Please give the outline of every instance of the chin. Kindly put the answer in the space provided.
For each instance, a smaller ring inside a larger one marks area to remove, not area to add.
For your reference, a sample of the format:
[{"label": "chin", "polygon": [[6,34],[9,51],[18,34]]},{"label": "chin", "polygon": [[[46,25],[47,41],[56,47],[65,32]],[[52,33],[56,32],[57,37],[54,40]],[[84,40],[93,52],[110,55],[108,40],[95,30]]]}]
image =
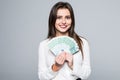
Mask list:
[{"label": "chin", "polygon": [[58,31],[63,32],[67,32],[69,30],[67,29],[61,29]]},{"label": "chin", "polygon": [[64,33],[65,33],[69,30],[62,30],[59,32]]},{"label": "chin", "polygon": [[60,33],[64,34],[68,33],[68,31],[60,31]]}]

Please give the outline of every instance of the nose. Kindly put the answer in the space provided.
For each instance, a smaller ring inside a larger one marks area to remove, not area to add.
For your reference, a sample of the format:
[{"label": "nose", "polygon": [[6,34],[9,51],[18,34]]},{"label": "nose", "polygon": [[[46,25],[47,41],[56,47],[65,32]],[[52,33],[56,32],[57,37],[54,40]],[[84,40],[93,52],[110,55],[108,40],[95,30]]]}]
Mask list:
[{"label": "nose", "polygon": [[62,21],[63,25],[64,24],[66,23],[66,19],[63,18]]}]

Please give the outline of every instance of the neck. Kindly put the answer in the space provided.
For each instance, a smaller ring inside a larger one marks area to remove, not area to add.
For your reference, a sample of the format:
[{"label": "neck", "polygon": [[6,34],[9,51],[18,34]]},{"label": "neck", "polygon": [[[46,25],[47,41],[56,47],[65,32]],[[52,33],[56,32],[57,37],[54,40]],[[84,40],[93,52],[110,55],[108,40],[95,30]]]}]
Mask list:
[{"label": "neck", "polygon": [[66,33],[56,33],[56,37],[61,36],[68,36],[68,32]]}]

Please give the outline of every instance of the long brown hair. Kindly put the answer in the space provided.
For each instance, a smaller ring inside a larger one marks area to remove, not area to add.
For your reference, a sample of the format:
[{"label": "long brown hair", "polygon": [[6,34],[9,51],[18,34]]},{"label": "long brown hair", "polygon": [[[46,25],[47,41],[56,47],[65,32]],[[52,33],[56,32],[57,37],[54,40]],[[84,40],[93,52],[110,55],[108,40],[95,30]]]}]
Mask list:
[{"label": "long brown hair", "polygon": [[72,21],[70,29],[68,30],[69,34],[69,36],[75,39],[75,40],[78,44],[80,51],[81,49],[82,55],[83,56],[82,42],[82,41],[78,35],[76,34],[74,30],[75,26],[75,21],[74,14],[73,10],[71,6],[68,2],[59,2],[57,3],[52,7],[49,17],[48,25],[49,27],[48,31],[49,29],[48,34],[48,38],[52,38],[56,36],[55,21],[56,23],[57,14],[57,10],[61,8],[65,8],[69,10],[70,12],[71,17]]}]

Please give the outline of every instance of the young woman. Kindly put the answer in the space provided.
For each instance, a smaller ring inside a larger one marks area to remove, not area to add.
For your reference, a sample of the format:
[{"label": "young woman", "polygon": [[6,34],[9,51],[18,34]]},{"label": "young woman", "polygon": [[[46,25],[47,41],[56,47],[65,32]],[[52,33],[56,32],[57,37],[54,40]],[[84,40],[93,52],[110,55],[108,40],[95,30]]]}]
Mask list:
[{"label": "young woman", "polygon": [[[39,79],[42,80],[75,80],[79,78],[80,79],[87,79],[91,72],[90,62],[89,47],[87,40],[82,37],[79,36],[75,33],[74,28],[75,26],[75,22],[73,10],[70,4],[66,2],[57,2],[52,8],[49,17],[49,27],[48,38],[40,43],[39,48],[39,60],[38,71]],[[61,36],[68,36],[72,38],[76,41],[79,46],[79,52],[73,55],[63,51],[62,53],[57,56],[53,55],[48,48],[47,43],[53,38],[58,37]]]}]

